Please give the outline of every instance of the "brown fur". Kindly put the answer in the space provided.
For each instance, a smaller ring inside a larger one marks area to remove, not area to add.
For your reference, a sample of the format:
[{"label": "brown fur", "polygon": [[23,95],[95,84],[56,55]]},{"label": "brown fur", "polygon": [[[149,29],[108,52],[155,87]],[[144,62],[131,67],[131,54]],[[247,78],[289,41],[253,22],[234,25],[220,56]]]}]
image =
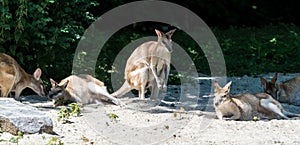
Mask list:
[{"label": "brown fur", "polygon": [[84,104],[103,102],[104,101],[105,103],[109,99],[114,103],[117,105],[125,105],[124,103],[110,95],[107,91],[105,86],[104,83],[93,77],[89,75],[82,74],[78,75],[72,75],[60,81],[60,83],[56,83],[53,79],[50,79],[50,80],[52,87],[49,93],[49,98],[54,100],[54,106],[61,105],[58,101],[63,100],[63,102],[78,102]]},{"label": "brown fur", "polygon": [[148,82],[149,76],[149,64],[145,63],[139,63],[137,64],[132,66],[127,70],[129,70],[127,76],[128,80],[129,85],[134,89],[138,90],[139,91],[139,95],[140,99],[145,99],[145,93]]},{"label": "brown fur", "polygon": [[261,76],[260,80],[263,86],[264,90],[264,92],[269,94],[271,95],[277,100],[282,103],[286,103],[295,105],[300,106],[300,76],[296,77],[281,83],[276,83],[277,79],[277,74],[276,72],[271,81],[267,81],[263,78]]},{"label": "brown fur", "polygon": [[217,116],[221,121],[222,119],[229,120],[251,120],[255,117],[262,119],[277,119],[281,118],[288,119],[288,117],[299,117],[299,115],[288,112],[284,110],[279,102],[278,102],[269,95],[265,93],[261,93],[253,95],[248,93],[246,94],[239,94],[232,96],[230,94],[230,88],[231,82],[227,83],[222,89],[216,81],[214,84],[215,87],[214,92],[214,105]]},{"label": "brown fur", "polygon": [[[171,52],[173,51],[172,47],[172,43],[171,37],[176,30],[172,30],[165,34],[157,30],[155,30],[158,37],[158,41],[152,41],[146,42],[137,47],[128,59],[125,69],[125,81],[121,88],[112,94],[113,96],[120,97],[133,89],[137,89],[139,92],[139,97],[144,100],[144,91],[146,87],[152,86],[151,95],[150,99],[155,99],[158,95],[159,89],[166,88],[170,67],[171,56]],[[134,71],[141,72],[137,75],[130,75]],[[148,67],[148,70],[143,68]]]},{"label": "brown fur", "polygon": [[22,90],[28,87],[30,88],[39,95],[41,96],[45,96],[44,87],[43,83],[40,77],[42,73],[41,69],[37,68],[33,75],[27,74],[22,68],[13,58],[6,54],[2,53],[0,53],[0,79],[1,97],[8,97],[9,93],[13,91],[14,93],[15,91],[15,97],[18,101]]}]

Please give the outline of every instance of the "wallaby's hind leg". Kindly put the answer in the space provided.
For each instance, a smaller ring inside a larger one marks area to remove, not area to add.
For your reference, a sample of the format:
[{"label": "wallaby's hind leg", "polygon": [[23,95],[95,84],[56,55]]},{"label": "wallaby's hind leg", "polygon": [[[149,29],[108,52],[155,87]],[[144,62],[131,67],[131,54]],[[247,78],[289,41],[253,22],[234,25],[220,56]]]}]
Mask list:
[{"label": "wallaby's hind leg", "polygon": [[283,112],[281,108],[271,100],[269,99],[262,99],[260,102],[263,107],[268,110],[275,113],[285,119],[289,119],[290,118],[286,116]]},{"label": "wallaby's hind leg", "polygon": [[120,106],[125,106],[125,104],[120,100],[111,95],[105,90],[102,89],[101,86],[97,85],[93,82],[89,82],[91,83],[88,83],[88,87],[91,92],[101,95],[105,96],[111,100],[112,100],[113,103]]},{"label": "wallaby's hind leg", "polygon": [[285,115],[289,117],[300,117],[300,114],[297,114],[289,112],[284,110],[283,113]]},{"label": "wallaby's hind leg", "polygon": [[170,70],[168,65],[166,64],[162,65],[164,66],[163,73],[164,71],[164,75],[165,79],[164,77],[163,89],[166,89],[167,88],[167,84],[168,80],[169,70]]},{"label": "wallaby's hind leg", "polygon": [[156,86],[159,88],[162,88],[161,82],[158,76],[156,66],[151,65],[150,68],[152,71],[153,75],[155,79]]},{"label": "wallaby's hind leg", "polygon": [[159,91],[155,80],[152,81],[152,86],[150,99],[153,100],[154,100],[158,97]]},{"label": "wallaby's hind leg", "polygon": [[153,65],[157,63],[158,60],[159,62],[158,58],[154,57],[152,57],[150,65],[150,68],[156,81],[155,82],[157,87],[161,89],[162,89],[163,86],[162,85],[161,81],[159,77],[160,75],[158,73],[157,66],[155,65]]},{"label": "wallaby's hind leg", "polygon": [[143,85],[141,85],[141,87],[139,91],[139,98],[142,100],[146,99],[145,98],[145,86]]}]

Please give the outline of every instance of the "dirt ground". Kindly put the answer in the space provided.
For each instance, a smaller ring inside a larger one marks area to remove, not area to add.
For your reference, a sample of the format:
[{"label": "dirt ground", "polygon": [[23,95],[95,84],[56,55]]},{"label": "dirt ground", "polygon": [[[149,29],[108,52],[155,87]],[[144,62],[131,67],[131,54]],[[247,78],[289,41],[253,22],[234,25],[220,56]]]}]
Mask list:
[{"label": "dirt ground", "polygon": [[[137,98],[127,97],[120,99],[127,104],[126,108],[113,105],[89,105],[84,107],[80,117],[72,116],[67,123],[57,122],[58,114],[60,107],[54,109],[51,102],[37,96],[27,96],[24,102],[28,104],[36,107],[52,118],[55,134],[45,134],[47,133],[23,135],[25,136],[17,142],[21,145],[36,144],[36,145],[47,144],[53,137],[56,138],[66,145],[85,144],[107,145],[114,144],[127,145],[147,144],[178,145],[227,144],[300,144],[300,120],[297,118],[286,120],[254,121],[223,121],[216,119],[212,102],[211,92],[206,91],[211,90],[210,85],[210,81],[203,81],[199,87],[207,93],[200,93],[200,97],[191,101],[182,102],[180,98],[182,89],[180,86],[168,86],[168,90],[165,97],[162,102],[146,100],[138,100]],[[251,78],[246,76],[239,78],[229,78],[226,80],[234,80],[232,93],[243,92],[257,92],[261,91],[261,87],[257,78]],[[284,104],[283,107],[287,110],[296,113],[300,113],[300,107]],[[7,133],[2,133],[0,139],[8,140],[14,136]],[[293,77],[294,74],[287,77],[282,76],[282,80]],[[13,143],[1,141],[0,144],[15,144]],[[272,74],[264,75],[269,79]],[[113,114],[115,118],[111,117]]]}]

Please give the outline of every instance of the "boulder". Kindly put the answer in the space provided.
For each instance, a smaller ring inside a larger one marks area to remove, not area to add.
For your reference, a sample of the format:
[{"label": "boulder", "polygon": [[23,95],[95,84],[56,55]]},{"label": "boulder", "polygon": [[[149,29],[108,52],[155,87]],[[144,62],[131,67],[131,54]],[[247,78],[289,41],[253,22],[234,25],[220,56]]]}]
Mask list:
[{"label": "boulder", "polygon": [[23,104],[18,101],[17,101],[12,98],[0,98],[0,126],[3,131],[8,132],[14,135],[17,135],[19,131],[26,134],[40,133],[42,132],[49,133],[53,133],[53,124],[51,118],[47,116],[39,110],[38,109],[28,105]]}]

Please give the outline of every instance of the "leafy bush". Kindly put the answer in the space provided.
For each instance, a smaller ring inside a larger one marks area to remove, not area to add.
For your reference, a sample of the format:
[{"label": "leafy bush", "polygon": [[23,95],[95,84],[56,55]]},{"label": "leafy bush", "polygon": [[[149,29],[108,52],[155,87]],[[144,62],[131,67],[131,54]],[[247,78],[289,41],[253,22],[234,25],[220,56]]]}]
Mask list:
[{"label": "leafy bush", "polygon": [[73,55],[78,42],[86,27],[96,19],[88,10],[90,8],[99,4],[92,0],[75,0],[77,1],[67,0],[63,1],[45,0],[32,1],[26,0],[16,0],[12,1],[4,0],[0,6],[1,11],[0,32],[0,52],[5,52],[11,55],[19,62],[21,66],[26,67],[26,72],[33,72],[37,66],[43,70],[43,78],[47,78],[52,77],[56,79],[61,79],[62,76],[66,76],[70,74],[72,65]]},{"label": "leafy bush", "polygon": [[295,73],[300,71],[299,67],[300,63],[299,59],[300,49],[300,35],[300,28],[292,24],[279,24],[281,25],[274,26],[270,25],[259,28],[254,27],[250,27],[242,28],[232,27],[226,30],[215,29],[214,32],[217,37],[222,49],[224,54],[227,67],[227,71],[229,75],[233,76],[252,75],[256,75],[264,73],[274,72],[289,73]]},{"label": "leafy bush", "polygon": [[[32,1],[26,0],[18,0],[12,1],[4,0],[0,6],[1,13],[0,18],[0,52],[4,52],[9,54],[16,59],[27,72],[31,73],[39,66],[43,71],[43,79],[47,84],[50,77],[56,80],[63,79],[71,74],[75,49],[85,30],[93,22],[103,13],[119,5],[124,4],[124,1],[117,0],[97,2],[93,0],[78,0],[74,1],[68,0],[63,1],[45,0]],[[228,75],[232,76],[255,75],[271,72],[300,72],[299,67],[300,27],[292,24],[285,24],[250,27],[231,27],[225,30],[222,24],[230,25],[245,21],[245,18],[250,21],[245,15],[237,15],[236,11],[242,11],[242,8],[247,8],[247,16],[253,15],[248,13],[248,10],[256,15],[260,14],[269,18],[270,14],[265,11],[265,2],[243,2],[235,0],[226,2],[212,2],[225,13],[219,14],[217,20],[233,17],[230,19],[226,19],[226,23],[220,23],[220,26],[213,29],[224,53]],[[106,43],[96,64],[96,77],[105,83],[110,90],[110,74],[114,69],[113,62],[119,51],[125,46],[134,40],[138,39],[145,36],[154,36],[154,28],[166,27],[166,24],[144,22],[137,25],[136,27],[128,26],[115,33]],[[205,55],[195,41],[187,34],[178,30],[173,37],[174,42],[180,45],[185,50],[195,63],[198,72],[210,75],[209,67]],[[208,9],[213,6],[210,4],[204,5],[212,1],[202,1],[200,0],[187,3],[179,0],[177,3],[192,9],[200,5]],[[179,83],[180,74],[172,70],[173,75],[170,75],[169,84]],[[206,16],[198,14],[201,17],[213,17],[217,12],[215,8],[208,11]],[[86,53],[82,51],[78,57],[82,61],[86,61]],[[236,10],[229,10],[231,7],[240,8]],[[252,23],[256,21],[251,19]],[[125,80],[118,80],[122,82]]]}]

